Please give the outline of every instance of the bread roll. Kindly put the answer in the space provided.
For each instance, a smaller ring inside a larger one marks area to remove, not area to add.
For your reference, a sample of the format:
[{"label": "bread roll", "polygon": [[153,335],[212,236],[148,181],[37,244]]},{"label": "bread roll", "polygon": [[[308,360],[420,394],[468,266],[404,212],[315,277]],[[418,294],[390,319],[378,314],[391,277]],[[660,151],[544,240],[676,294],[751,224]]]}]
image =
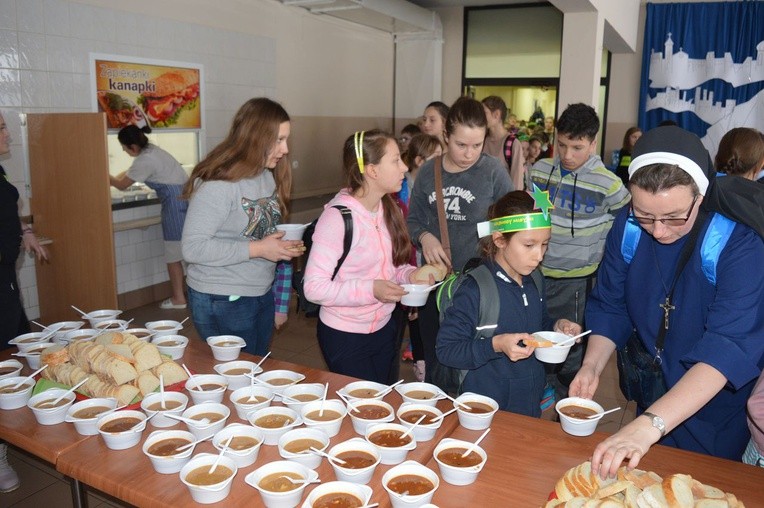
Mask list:
[{"label": "bread roll", "polygon": [[438,263],[439,264],[426,264],[416,270],[416,280],[425,283],[429,283],[429,275],[433,275],[435,281],[438,282],[443,280],[449,271],[446,266]]}]

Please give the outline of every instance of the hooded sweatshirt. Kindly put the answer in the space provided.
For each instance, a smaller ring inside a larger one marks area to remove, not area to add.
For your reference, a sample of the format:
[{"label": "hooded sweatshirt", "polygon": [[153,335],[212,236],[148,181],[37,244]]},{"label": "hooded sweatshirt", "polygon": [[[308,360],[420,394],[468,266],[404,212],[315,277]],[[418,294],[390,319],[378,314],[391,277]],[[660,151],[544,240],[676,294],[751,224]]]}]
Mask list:
[{"label": "hooded sweatshirt", "polygon": [[[382,204],[376,212],[370,212],[345,189],[340,191],[327,205],[316,225],[312,238],[313,242],[305,273],[304,290],[307,299],[320,305],[320,318],[323,323],[332,328],[346,332],[366,334],[376,332],[388,322],[395,307],[395,303],[382,303],[374,296],[373,285],[376,279],[389,280],[399,284],[408,283],[410,274],[416,269],[407,263],[397,267],[393,266],[391,237],[384,219]],[[350,209],[353,223],[353,237],[349,253],[339,270],[335,279],[331,280],[332,274],[343,251],[344,222],[340,212],[333,205],[344,205]]]}]

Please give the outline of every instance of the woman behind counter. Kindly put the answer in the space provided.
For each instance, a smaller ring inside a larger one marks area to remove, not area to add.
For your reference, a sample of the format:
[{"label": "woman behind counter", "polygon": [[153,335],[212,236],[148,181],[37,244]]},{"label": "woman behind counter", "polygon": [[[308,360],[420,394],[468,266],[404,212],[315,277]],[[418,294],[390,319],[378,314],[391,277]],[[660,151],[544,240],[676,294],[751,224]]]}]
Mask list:
[{"label": "woman behind counter", "polygon": [[156,192],[161,204],[161,221],[164,240],[166,262],[173,295],[160,303],[160,309],[185,309],[187,305],[183,289],[183,272],[181,247],[180,242],[188,204],[185,200],[180,199],[183,187],[188,179],[188,175],[177,160],[163,149],[150,143],[145,134],[152,132],[148,126],[141,129],[133,124],[120,130],[118,134],[118,139],[124,151],[135,159],[128,170],[116,176],[110,176],[111,185],[122,191],[136,182],[143,182]]},{"label": "woman behind counter", "polygon": [[192,317],[201,338],[217,335],[236,335],[248,342],[245,351],[263,357],[268,351],[275,321],[274,295],[271,289],[274,282],[276,263],[300,256],[304,250],[302,241],[282,241],[283,232],[276,232],[276,227],[287,213],[291,184],[287,142],[290,132],[290,118],[281,105],[266,98],[254,98],[247,101],[235,115],[227,137],[197,165],[184,189],[183,196],[190,201],[182,239],[183,257],[188,264],[187,279]]}]

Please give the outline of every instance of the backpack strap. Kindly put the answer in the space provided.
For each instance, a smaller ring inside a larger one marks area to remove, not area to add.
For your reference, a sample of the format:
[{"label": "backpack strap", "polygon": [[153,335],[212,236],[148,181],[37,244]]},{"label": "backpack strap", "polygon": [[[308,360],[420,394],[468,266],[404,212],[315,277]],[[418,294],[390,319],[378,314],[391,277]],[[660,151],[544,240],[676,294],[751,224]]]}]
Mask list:
[{"label": "backpack strap", "polygon": [[630,264],[634,256],[641,237],[641,229],[638,224],[631,220],[627,220],[625,226],[621,244],[621,253],[626,264]]},{"label": "backpack strap", "polygon": [[341,205],[334,205],[333,207],[340,211],[343,218],[344,224],[343,252],[341,256],[338,260],[331,279],[334,280],[338,272],[348,255],[352,244],[353,229],[352,216],[351,211],[348,207]]},{"label": "backpack strap", "polygon": [[479,290],[479,314],[478,323],[476,329],[475,339],[492,338],[498,325],[499,311],[499,294],[497,285],[492,273],[486,265],[481,265],[469,271],[466,275],[470,276],[477,282]]},{"label": "backpack strap", "polygon": [[737,223],[716,212],[712,218],[703,240],[700,249],[702,271],[708,280],[714,285],[716,284],[716,266],[720,255],[727,243]]}]

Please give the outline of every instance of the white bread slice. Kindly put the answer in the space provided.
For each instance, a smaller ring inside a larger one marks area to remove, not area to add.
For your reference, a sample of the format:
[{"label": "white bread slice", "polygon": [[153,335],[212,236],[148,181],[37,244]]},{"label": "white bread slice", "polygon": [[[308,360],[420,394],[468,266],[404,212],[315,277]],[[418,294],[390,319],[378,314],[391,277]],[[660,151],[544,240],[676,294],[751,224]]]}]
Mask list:
[{"label": "white bread slice", "polygon": [[664,494],[663,489],[661,484],[657,483],[644,488],[637,499],[637,504],[638,508],[664,508],[669,506]]},{"label": "white bread slice", "polygon": [[675,474],[668,477],[662,482],[662,486],[666,500],[671,508],[693,508],[694,502],[691,487],[692,478],[688,475],[679,474]]},{"label": "white bread slice", "polygon": [[145,371],[140,373],[136,381],[137,386],[144,397],[148,394],[153,392],[159,387],[160,381],[156,376],[149,371]]},{"label": "white bread slice", "polygon": [[695,508],[729,508],[730,506],[726,499],[701,499],[695,502]]},{"label": "white bread slice", "polygon": [[135,359],[131,350],[129,346],[125,344],[109,344],[105,346],[108,351],[116,358],[120,360],[125,361],[132,364],[135,363]]},{"label": "white bread slice", "polygon": [[697,499],[726,499],[725,493],[721,490],[712,486],[704,484],[694,479],[692,481],[692,487],[691,485],[693,496]]},{"label": "white bread slice", "polygon": [[120,344],[124,341],[121,333],[116,331],[112,331],[110,332],[105,332],[99,335],[94,339],[94,343],[106,346],[112,344]]},{"label": "white bread slice", "polygon": [[46,364],[50,366],[59,365],[69,361],[69,353],[66,347],[60,344],[56,344],[45,349],[41,354],[40,360],[41,364]]},{"label": "white bread slice", "polygon": [[599,499],[603,499],[614,495],[615,494],[620,493],[626,490],[630,484],[628,481],[623,480],[621,481],[616,481],[600,488],[594,493],[594,497]]},{"label": "white bread slice", "polygon": [[152,369],[162,364],[162,357],[155,345],[141,341],[139,341],[130,345],[132,351],[136,361],[136,365],[139,371],[143,371]]},{"label": "white bread slice", "polygon": [[189,377],[186,373],[178,364],[168,358],[167,360],[163,362],[152,371],[158,379],[162,374],[165,387],[179,382],[186,381]]},{"label": "white bread slice", "polygon": [[113,396],[119,401],[120,405],[126,405],[131,403],[139,393],[139,389],[133,386],[128,384],[124,384],[116,388],[116,392]]},{"label": "white bread slice", "polygon": [[637,500],[640,494],[641,494],[641,490],[633,484],[629,483],[624,493],[625,493],[624,503],[627,508],[638,508]]},{"label": "white bread slice", "polygon": [[124,385],[138,378],[138,372],[130,363],[113,358],[109,358],[107,361],[107,375],[118,385]]}]

